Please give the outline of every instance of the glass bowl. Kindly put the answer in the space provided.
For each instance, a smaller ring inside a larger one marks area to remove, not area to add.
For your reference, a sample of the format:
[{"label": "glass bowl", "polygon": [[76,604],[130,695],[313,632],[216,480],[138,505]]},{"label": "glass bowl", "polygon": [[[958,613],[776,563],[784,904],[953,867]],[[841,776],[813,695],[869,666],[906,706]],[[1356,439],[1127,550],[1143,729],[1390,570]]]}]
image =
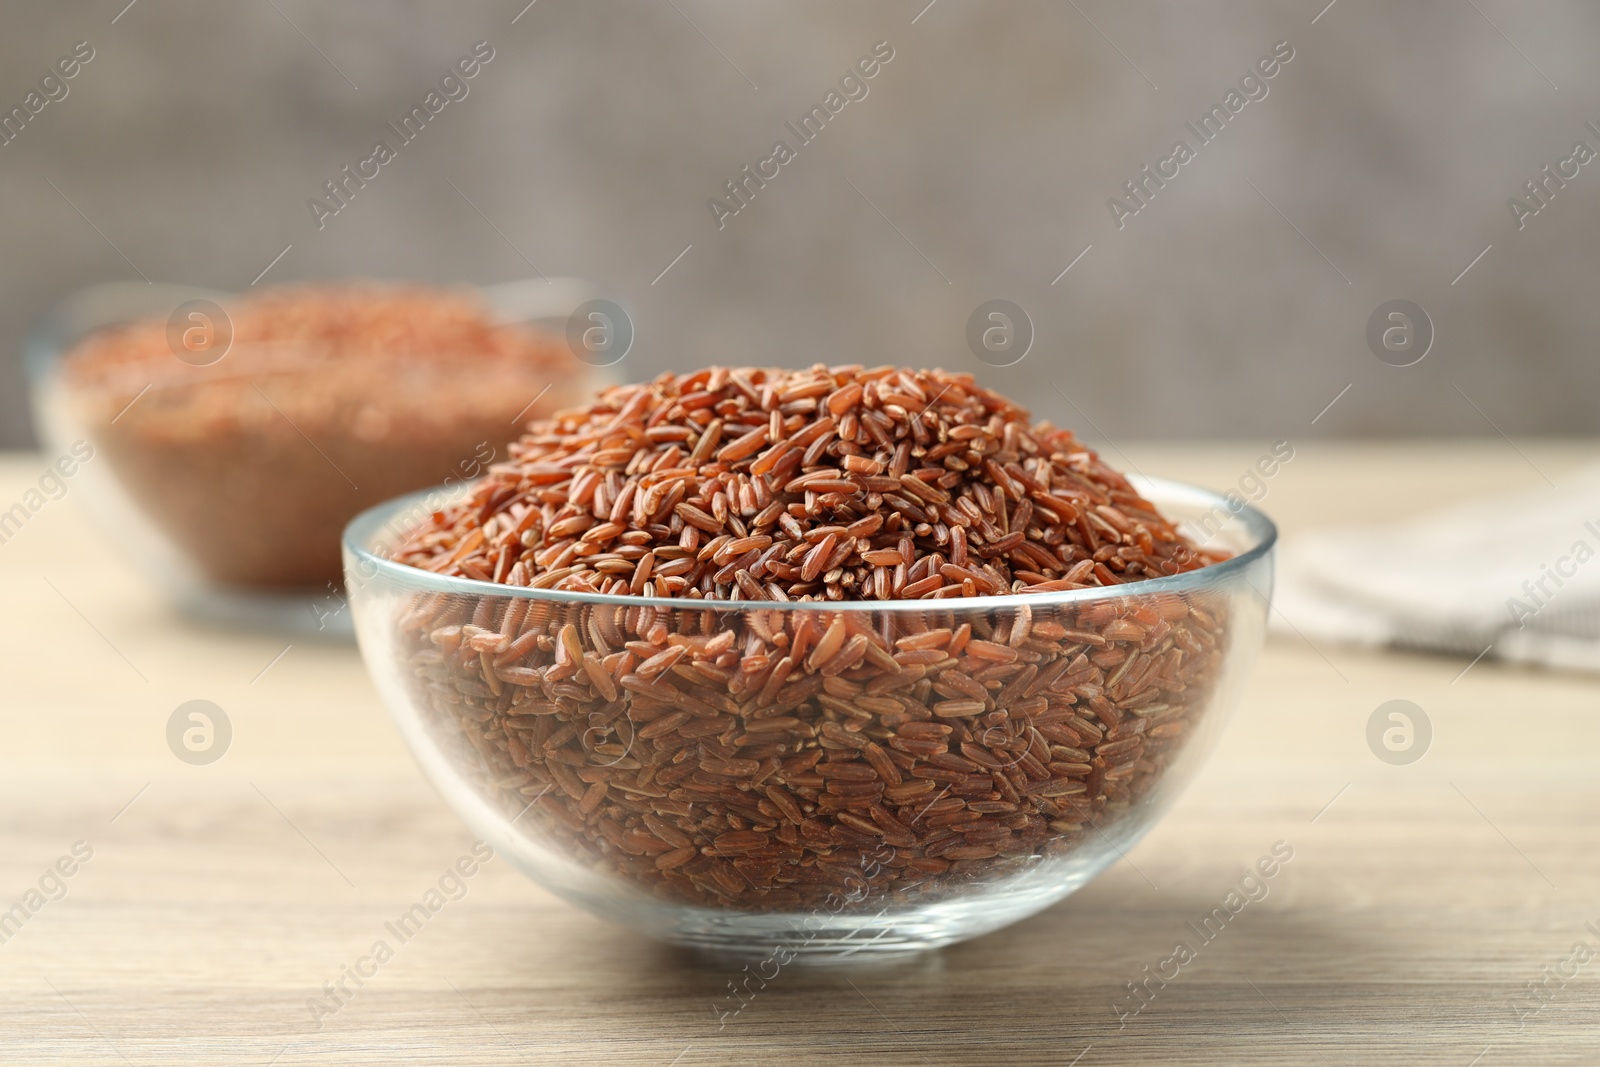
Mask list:
[{"label": "glass bowl", "polygon": [[919,950],[969,938],[1022,919],[1071,894],[1133,846],[1169,806],[1211,748],[1261,646],[1273,574],[1274,525],[1258,511],[1179,483],[1133,478],[1135,488],[1185,530],[1218,529],[1207,544],[1236,554],[1195,571],[1108,588],[944,600],[821,602],[692,601],[521,588],[436,575],[386,558],[403,533],[441,504],[415,495],[365,511],[344,532],[344,563],[359,645],[368,668],[417,761],[471,829],[541,884],[572,903],[657,939],[722,953],[818,961]]},{"label": "glass bowl", "polygon": [[[81,290],[41,318],[25,345],[36,424],[52,454],[86,456],[72,482],[97,524],[186,611],[204,618],[301,634],[349,638],[353,632],[340,582],[339,535],[349,518],[380,501],[433,484],[476,479],[522,429],[510,413],[542,396],[540,413],[579,402],[605,381],[595,369],[573,358],[556,368],[499,362],[492,384],[473,380],[459,364],[431,365],[427,360],[393,360],[373,379],[381,348],[350,359],[333,358],[325,345],[235,342],[226,309],[243,295],[165,284],[112,283]],[[566,315],[598,291],[576,279],[534,279],[475,289],[493,317],[502,324],[532,324],[565,353]],[[157,366],[142,360],[82,374],[70,373],[68,357],[80,343],[100,330],[143,320],[165,321],[174,357]]]}]

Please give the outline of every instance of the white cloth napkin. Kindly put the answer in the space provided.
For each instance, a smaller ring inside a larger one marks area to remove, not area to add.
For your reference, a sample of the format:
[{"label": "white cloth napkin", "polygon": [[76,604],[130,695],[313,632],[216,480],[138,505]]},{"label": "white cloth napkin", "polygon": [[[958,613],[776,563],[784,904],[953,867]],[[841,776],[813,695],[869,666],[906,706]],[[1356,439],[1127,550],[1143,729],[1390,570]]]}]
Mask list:
[{"label": "white cloth napkin", "polygon": [[1323,638],[1366,645],[1409,647],[1600,672],[1600,467],[1595,465],[1550,487],[1472,502],[1399,525],[1343,528],[1307,534],[1286,542],[1281,558],[1273,626],[1315,640]]}]

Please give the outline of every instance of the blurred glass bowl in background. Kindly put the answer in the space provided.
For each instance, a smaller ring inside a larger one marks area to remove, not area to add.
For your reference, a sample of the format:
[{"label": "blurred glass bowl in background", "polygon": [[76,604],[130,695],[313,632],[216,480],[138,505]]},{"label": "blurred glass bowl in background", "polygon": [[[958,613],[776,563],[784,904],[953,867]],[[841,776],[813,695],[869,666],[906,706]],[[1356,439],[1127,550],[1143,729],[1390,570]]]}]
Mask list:
[{"label": "blurred glass bowl in background", "polygon": [[600,368],[575,356],[566,339],[568,314],[598,293],[577,279],[532,279],[478,289],[441,289],[377,282],[306,284],[244,295],[167,285],[111,284],[88,288],[60,304],[39,323],[27,345],[35,414],[48,449],[65,455],[80,441],[95,451],[73,479],[103,529],[189,611],[209,618],[305,633],[350,634],[350,622],[340,590],[339,535],[346,521],[365,508],[404,492],[478,477],[530,420],[581,401],[601,385]]},{"label": "blurred glass bowl in background", "polygon": [[1136,842],[1168,807],[1212,746],[1262,643],[1273,570],[1274,525],[1249,506],[1234,515],[1221,496],[1170,482],[1134,478],[1135,487],[1176,523],[1227,520],[1210,543],[1237,553],[1223,562],[1160,579],[1064,592],[939,600],[816,602],[702,601],[575,593],[446,577],[389,561],[388,550],[437,503],[411,496],[366,511],[344,535],[346,579],[362,655],[415,758],[476,834],[562,898],[656,939],[731,953],[821,960],[919,950],[976,936],[1037,912],[1083,885]]}]

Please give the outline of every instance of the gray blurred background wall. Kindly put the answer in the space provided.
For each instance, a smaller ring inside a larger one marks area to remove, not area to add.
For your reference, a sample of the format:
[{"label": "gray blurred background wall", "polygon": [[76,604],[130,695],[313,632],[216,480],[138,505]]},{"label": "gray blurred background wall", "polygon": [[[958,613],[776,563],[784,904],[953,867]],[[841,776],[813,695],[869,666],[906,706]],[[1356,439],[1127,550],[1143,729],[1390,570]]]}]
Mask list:
[{"label": "gray blurred background wall", "polygon": [[[1583,141],[1599,149],[1600,6],[1494,0],[1178,3],[910,0],[781,4],[702,0],[509,0],[444,4],[251,0],[221,3],[109,0],[0,8],[0,110],[10,111],[81,40],[95,56],[0,152],[0,446],[26,446],[32,435],[16,352],[32,318],[83,284],[141,278],[243,289],[281,253],[260,284],[353,275],[490,283],[540,272],[595,279],[633,311],[638,341],[621,370],[632,378],[709,363],[905,362],[967,369],[1089,437],[1595,433],[1600,427],[1599,301],[1593,298],[1600,165],[1585,166],[1519,229],[1506,201]],[[463,100],[450,103],[320,230],[307,205],[482,40],[495,50]],[[1294,58],[1120,230],[1106,202],[1172,146],[1281,40]],[[1031,317],[1037,339],[1023,361],[1002,369],[978,361],[964,340],[969,315],[987,298],[1011,299]],[[1395,297],[1421,304],[1437,330],[1428,358],[1406,369],[1380,363],[1364,340],[1368,316]],[[881,40],[895,54],[809,145],[786,132]],[[706,202],[783,138],[798,154],[721,230]]]}]

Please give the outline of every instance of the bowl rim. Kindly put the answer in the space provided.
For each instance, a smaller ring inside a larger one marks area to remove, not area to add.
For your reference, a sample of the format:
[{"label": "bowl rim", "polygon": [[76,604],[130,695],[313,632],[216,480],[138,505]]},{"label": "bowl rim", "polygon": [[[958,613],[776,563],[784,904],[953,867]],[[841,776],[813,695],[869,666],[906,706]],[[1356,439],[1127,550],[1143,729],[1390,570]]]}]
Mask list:
[{"label": "bowl rim", "polygon": [[747,611],[751,610],[897,612],[960,611],[1060,605],[1209,588],[1234,577],[1243,577],[1257,563],[1270,557],[1278,536],[1276,523],[1246,501],[1235,511],[1223,494],[1174,480],[1129,474],[1127,479],[1143,495],[1210,509],[1221,508],[1230,518],[1241,520],[1253,543],[1227,560],[1186,572],[1117,585],[1070,590],[937,599],[808,601],[699,600],[675,597],[655,597],[532,588],[437,574],[394,561],[368,547],[390,521],[441,491],[439,487],[399,496],[364,510],[347,524],[341,536],[346,590],[352,592],[381,575],[421,591],[476,596],[507,596],[569,604],[608,605],[682,610]]},{"label": "bowl rim", "polygon": [[[185,300],[206,299],[227,307],[248,299],[262,291],[277,289],[323,289],[365,285],[378,288],[422,288],[438,292],[471,291],[481,296],[503,325],[533,324],[567,319],[569,312],[556,309],[596,298],[621,299],[595,282],[576,276],[520,278],[495,283],[435,282],[415,278],[359,272],[325,278],[304,278],[266,285],[262,289],[219,289],[212,286],[168,281],[114,281],[94,283],[76,289],[57,299],[30,322],[21,343],[22,365],[29,386],[37,392],[61,373],[70,354],[90,335],[108,327],[161,318]],[[169,372],[183,374],[187,365],[174,360]],[[173,388],[185,388],[196,383],[184,383]]]}]

